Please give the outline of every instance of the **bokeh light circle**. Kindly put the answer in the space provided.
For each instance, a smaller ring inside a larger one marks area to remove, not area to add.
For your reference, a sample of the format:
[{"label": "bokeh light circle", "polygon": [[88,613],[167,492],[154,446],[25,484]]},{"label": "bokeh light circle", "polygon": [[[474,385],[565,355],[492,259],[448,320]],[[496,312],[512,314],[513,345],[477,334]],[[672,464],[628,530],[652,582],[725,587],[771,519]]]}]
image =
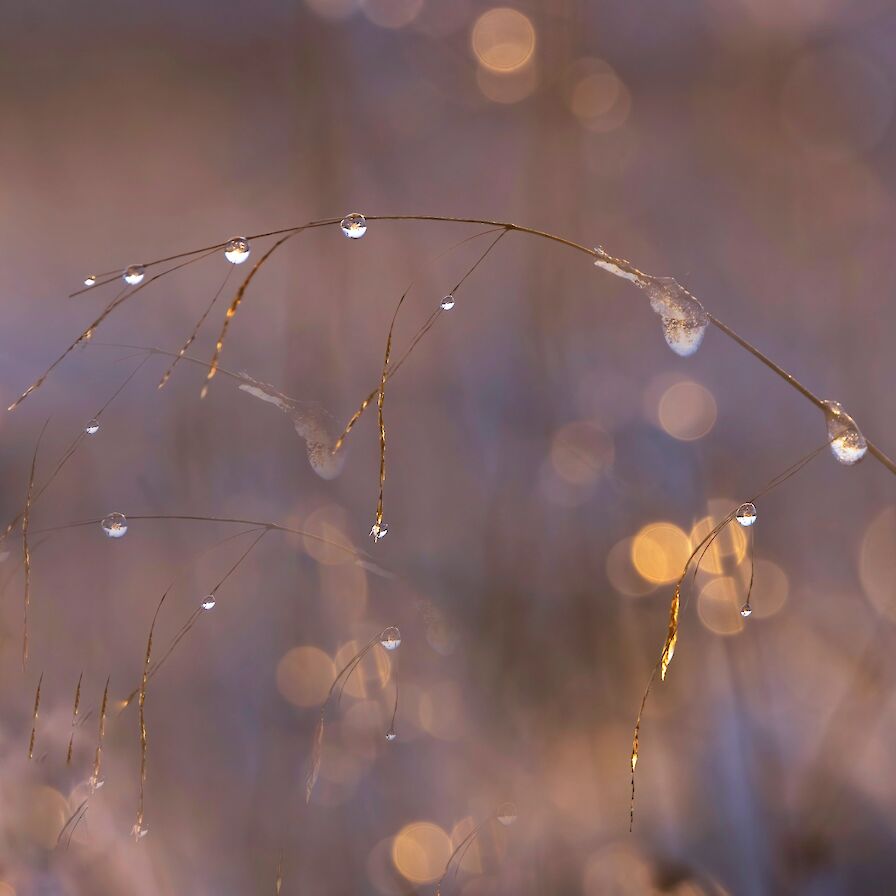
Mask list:
[{"label": "bokeh light circle", "polygon": [[277,662],[276,679],[278,689],[283,697],[294,705],[302,707],[316,706],[323,702],[334,679],[337,671],[333,660],[320,648],[309,645],[292,648]]},{"label": "bokeh light circle", "polygon": [[696,440],[706,435],[714,426],[717,416],[717,408],[715,400],[711,392],[703,386],[690,380],[686,380],[672,384],[660,397],[657,409],[657,416],[661,426],[668,434],[679,440],[686,441]]},{"label": "bokeh light circle", "polygon": [[529,18],[519,11],[506,7],[497,7],[489,10],[480,15],[472,27],[471,42],[474,54],[481,66],[494,72],[509,73],[521,68],[530,60],[535,50],[536,34],[534,27]]},{"label": "bokeh light circle", "polygon": [[663,584],[676,580],[681,574],[691,552],[691,543],[689,537],[680,527],[668,522],[656,522],[644,526],[634,537],[631,547],[631,559],[636,570],[646,580],[654,584]]},{"label": "bokeh light circle", "polygon": [[408,824],[400,830],[393,840],[392,857],[395,868],[408,880],[416,884],[431,883],[440,877],[452,850],[451,841],[447,833],[439,826],[427,821],[419,821]]}]

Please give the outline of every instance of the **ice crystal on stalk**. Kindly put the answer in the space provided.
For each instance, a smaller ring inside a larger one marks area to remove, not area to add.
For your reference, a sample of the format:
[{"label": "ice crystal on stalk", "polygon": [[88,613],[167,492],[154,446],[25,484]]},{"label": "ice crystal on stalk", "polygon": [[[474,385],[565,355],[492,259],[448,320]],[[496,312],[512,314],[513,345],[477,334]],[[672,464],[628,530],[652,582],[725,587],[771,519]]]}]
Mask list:
[{"label": "ice crystal on stalk", "polygon": [[856,463],[864,457],[867,451],[867,442],[853,419],[842,407],[838,401],[823,400],[831,450],[836,460],[845,465],[851,465]]},{"label": "ice crystal on stalk", "polygon": [[661,317],[665,340],[671,349],[683,358],[694,354],[702,342],[709,320],[707,313],[700,302],[672,278],[653,278],[642,287],[648,292],[652,309]]}]

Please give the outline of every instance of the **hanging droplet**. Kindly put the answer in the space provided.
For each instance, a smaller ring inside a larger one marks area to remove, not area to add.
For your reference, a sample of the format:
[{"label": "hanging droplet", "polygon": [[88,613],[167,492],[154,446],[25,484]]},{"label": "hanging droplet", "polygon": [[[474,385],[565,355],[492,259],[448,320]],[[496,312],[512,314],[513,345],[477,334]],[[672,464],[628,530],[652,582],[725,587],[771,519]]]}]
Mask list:
[{"label": "hanging droplet", "polygon": [[644,287],[649,296],[652,309],[661,317],[664,336],[669,347],[677,354],[684,357],[694,354],[701,344],[709,322],[708,315],[700,302],[672,278],[654,278],[646,283]]},{"label": "hanging droplet", "polygon": [[127,519],[122,513],[114,512],[103,519],[101,523],[102,528],[106,535],[111,538],[122,538],[128,531]]},{"label": "hanging droplet", "polygon": [[244,237],[233,237],[225,244],[224,251],[224,255],[227,260],[233,264],[241,264],[246,261],[249,256],[251,251],[249,241]]},{"label": "hanging droplet", "polygon": [[144,280],[145,270],[142,265],[131,265],[123,272],[122,276],[125,282],[130,285],[138,285]]},{"label": "hanging droplet", "polygon": [[401,635],[399,629],[394,625],[383,630],[380,634],[380,643],[386,650],[393,651],[399,647],[401,643]]},{"label": "hanging droplet", "polygon": [[740,615],[745,618],[747,618],[752,614],[752,609],[748,601],[743,606],[740,611]]},{"label": "hanging droplet", "polygon": [[137,842],[148,834],[148,828],[142,826],[136,823],[132,828],[131,833],[132,838]]},{"label": "hanging droplet", "polygon": [[497,820],[504,826],[508,826],[514,823],[517,819],[517,810],[515,804],[511,802],[506,802],[499,807],[496,813]]},{"label": "hanging droplet", "polygon": [[385,739],[390,742],[394,741],[398,738],[394,728],[390,728],[386,734]]},{"label": "hanging droplet", "polygon": [[388,532],[388,525],[383,522],[375,522],[370,531],[370,536],[373,537],[375,542],[377,542],[386,536]]},{"label": "hanging droplet", "polygon": [[359,213],[351,213],[342,219],[341,224],[341,228],[346,237],[353,239],[358,239],[364,236],[367,230],[367,223],[365,217]]},{"label": "hanging droplet", "polygon": [[453,295],[450,294],[445,296],[442,300],[440,304],[440,308],[445,311],[451,310],[455,305],[455,300]]},{"label": "hanging droplet", "polygon": [[86,287],[91,287],[95,285],[98,279],[96,275],[90,274],[85,278],[83,282]]},{"label": "hanging droplet", "polygon": [[99,431],[100,427],[100,423],[98,419],[94,418],[88,422],[88,423],[85,427],[85,433],[89,435],[94,435]]},{"label": "hanging droplet", "polygon": [[828,436],[831,441],[830,445],[832,453],[839,462],[846,465],[851,465],[856,463],[864,457],[867,451],[867,443],[852,417],[847,413],[837,401],[826,400],[821,403],[825,406]]},{"label": "hanging droplet", "polygon": [[757,512],[754,504],[747,502],[740,506],[735,513],[735,517],[737,521],[741,526],[746,527],[752,526],[755,522],[757,518]]},{"label": "hanging droplet", "polygon": [[216,599],[214,594],[210,594],[202,601],[201,606],[203,610],[209,610],[213,609],[216,605]]},{"label": "hanging droplet", "polygon": [[96,790],[101,789],[104,785],[105,781],[96,777],[95,775],[91,775],[88,780],[88,784],[91,792],[95,792]]}]

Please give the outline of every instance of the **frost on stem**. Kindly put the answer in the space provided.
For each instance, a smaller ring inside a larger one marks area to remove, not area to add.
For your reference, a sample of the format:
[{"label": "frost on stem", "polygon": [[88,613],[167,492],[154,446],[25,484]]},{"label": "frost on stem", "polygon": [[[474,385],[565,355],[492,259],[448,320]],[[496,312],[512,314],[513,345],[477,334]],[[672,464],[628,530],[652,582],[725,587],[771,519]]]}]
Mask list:
[{"label": "frost on stem", "polygon": [[671,349],[683,358],[694,354],[701,344],[710,319],[701,303],[672,277],[655,277],[645,274],[623,259],[613,257],[599,246],[594,250],[596,266],[616,276],[628,280],[647,292],[653,311],[660,316],[665,340]]},{"label": "frost on stem", "polygon": [[847,465],[852,465],[862,460],[867,451],[867,442],[853,419],[837,401],[825,400],[823,402],[832,454],[838,462]]},{"label": "frost on stem", "polygon": [[335,420],[323,407],[311,404],[302,406],[294,399],[290,398],[269,385],[258,381],[241,372],[239,389],[277,407],[291,418],[297,434],[305,441],[308,460],[313,470],[322,478],[326,480],[334,479],[341,473],[345,459],[344,452],[334,452],[333,448],[336,441],[338,426]]}]

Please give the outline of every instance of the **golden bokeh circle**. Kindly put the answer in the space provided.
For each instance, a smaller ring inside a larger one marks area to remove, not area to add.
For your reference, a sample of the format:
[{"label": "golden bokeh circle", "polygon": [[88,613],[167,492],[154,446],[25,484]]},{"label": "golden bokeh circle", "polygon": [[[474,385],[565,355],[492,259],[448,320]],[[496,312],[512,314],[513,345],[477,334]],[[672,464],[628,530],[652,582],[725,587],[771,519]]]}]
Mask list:
[{"label": "golden bokeh circle", "polygon": [[607,578],[614,589],[622,594],[632,597],[638,597],[646,595],[655,590],[656,585],[649,582],[639,575],[632,562],[632,548],[633,538],[625,538],[613,545],[607,554],[605,566]]},{"label": "golden bokeh circle", "polygon": [[567,483],[577,486],[587,486],[596,481],[608,466],[613,463],[614,451],[612,438],[595,423],[591,421],[575,421],[562,427],[555,433],[551,443],[550,457],[553,468],[557,475]]},{"label": "golden bokeh circle", "polygon": [[890,506],[879,512],[868,526],[862,539],[859,552],[859,575],[861,583],[869,599],[878,612],[891,619],[896,619],[896,549],[896,507]]},{"label": "golden bokeh circle", "polygon": [[720,576],[708,581],[700,592],[697,603],[698,616],[703,625],[714,634],[727,636],[740,633],[744,629],[745,619],[739,614],[746,593],[732,577]]},{"label": "golden bokeh circle", "polygon": [[431,883],[441,876],[452,851],[451,840],[446,832],[439,826],[427,821],[419,821],[408,824],[400,830],[393,840],[392,849],[393,866],[408,880],[417,884]]},{"label": "golden bokeh circle", "polygon": [[717,408],[715,400],[711,392],[703,386],[690,380],[684,380],[668,387],[658,401],[657,416],[661,426],[668,434],[681,441],[694,441],[706,435],[714,426],[717,416]]},{"label": "golden bokeh circle", "polygon": [[278,689],[283,697],[295,706],[308,707],[322,704],[336,675],[336,667],[332,659],[320,648],[310,645],[303,645],[291,649],[279,660],[276,671],[276,681]]},{"label": "golden bokeh circle", "polygon": [[691,542],[687,535],[681,528],[670,522],[654,522],[643,527],[633,538],[631,546],[631,560],[638,573],[646,580],[654,584],[663,584],[678,580],[691,553]]},{"label": "golden bokeh circle", "polygon": [[423,0],[361,0],[361,8],[368,19],[380,27],[396,29],[404,27],[415,20],[423,8]]},{"label": "golden bokeh circle", "polygon": [[494,72],[509,73],[521,68],[530,60],[534,53],[536,41],[536,32],[531,20],[525,15],[517,10],[507,7],[498,7],[486,11],[479,16],[473,26],[471,34],[471,43],[474,54],[481,66]]}]

